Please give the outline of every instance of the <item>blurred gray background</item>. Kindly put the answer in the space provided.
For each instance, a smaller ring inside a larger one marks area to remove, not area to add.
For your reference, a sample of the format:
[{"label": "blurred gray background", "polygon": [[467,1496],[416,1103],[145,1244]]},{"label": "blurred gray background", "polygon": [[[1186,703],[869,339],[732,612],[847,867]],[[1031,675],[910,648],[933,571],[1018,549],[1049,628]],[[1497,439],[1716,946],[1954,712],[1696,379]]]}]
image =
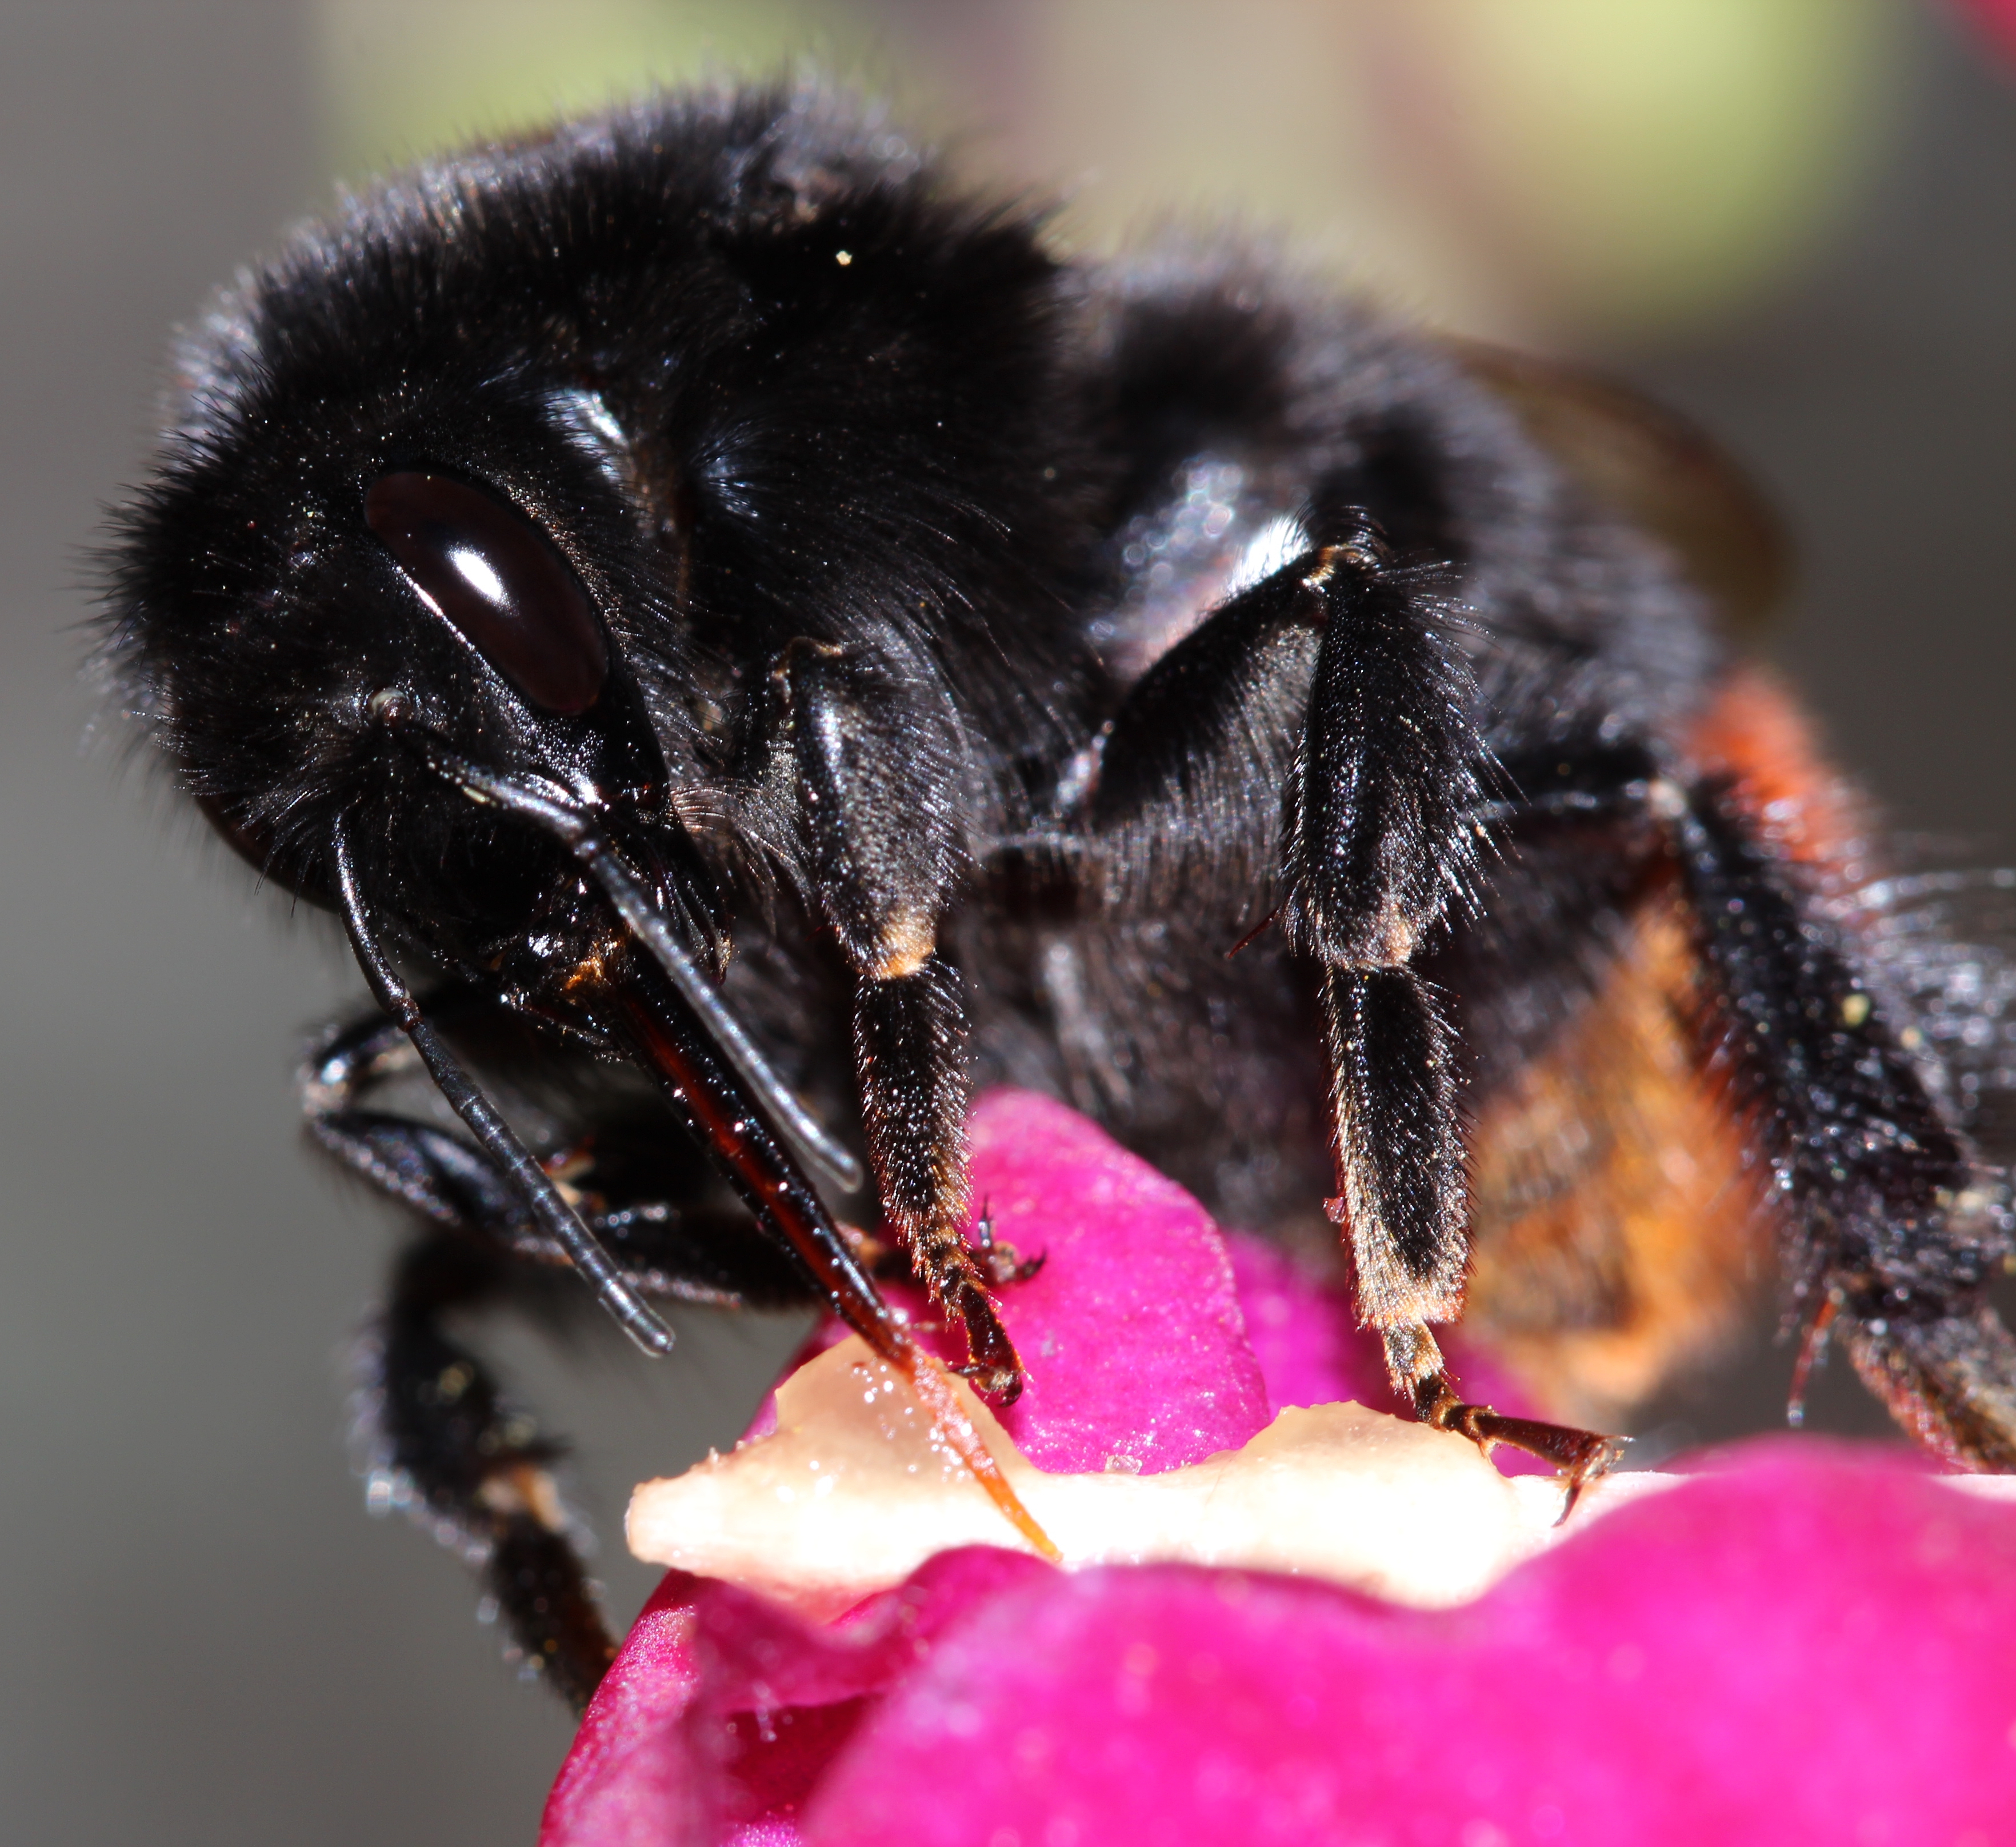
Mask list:
[{"label": "blurred gray background", "polygon": [[[139,470],[166,330],[288,218],[314,205],[363,130],[332,128],[329,10],[272,0],[0,5],[0,1589],[9,1670],[0,1677],[0,1831],[38,1844],[527,1841],[568,1731],[558,1706],[504,1668],[459,1565],[402,1522],[367,1520],[344,1447],[344,1351],[395,1233],[387,1215],[314,1165],[298,1142],[288,1075],[302,1030],[356,991],[325,929],[287,921],[110,741],[85,747],[95,702],[79,680],[88,546],[104,506]],[[1995,851],[2016,811],[2016,88],[1956,26],[1901,3],[1883,12],[1881,100],[1833,203],[1771,279],[1689,316],[1528,319],[1558,347],[1607,356],[1726,438],[1787,512],[1805,560],[1801,603],[1769,644],[1805,686],[1838,751],[1906,825],[1971,833]],[[583,1502],[612,1539],[629,1483],[733,1438],[792,1334],[789,1327],[689,1323],[686,1352],[656,1372],[616,1348],[554,1360],[526,1337],[503,1342],[516,1378],[579,1442]],[[1699,1438],[1773,1425],[1787,1363],[1760,1332],[1717,1377],[1658,1413]],[[411,79],[397,11],[346,14],[351,85]],[[873,33],[943,29],[949,67],[974,62],[974,8],[891,2]],[[1837,1373],[1816,1394],[1815,1425],[1877,1428],[1857,1388]],[[606,1555],[612,1600],[628,1615],[650,1575]]]}]

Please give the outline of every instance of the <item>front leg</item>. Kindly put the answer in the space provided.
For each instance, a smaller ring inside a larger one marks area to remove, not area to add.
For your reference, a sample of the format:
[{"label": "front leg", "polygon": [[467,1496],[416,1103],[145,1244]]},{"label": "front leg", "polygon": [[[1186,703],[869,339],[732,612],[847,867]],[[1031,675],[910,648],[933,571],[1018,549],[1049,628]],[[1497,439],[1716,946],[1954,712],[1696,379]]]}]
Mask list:
[{"label": "front leg", "polygon": [[963,1231],[970,1206],[964,1125],[970,1101],[967,1014],[959,972],[938,953],[938,931],[957,866],[953,823],[959,766],[910,689],[827,645],[801,639],[787,649],[773,678],[789,736],[796,797],[809,841],[819,904],[855,974],[854,1043],[864,1126],[883,1208],[934,1301],[964,1327],[974,1383],[1006,1404],[1020,1394],[1022,1370]]},{"label": "front leg", "polygon": [[[470,1323],[506,1306],[531,1308],[538,1322],[584,1300],[560,1280],[573,1269],[568,1254],[533,1217],[488,1154],[460,1135],[373,1106],[373,1093],[419,1062],[398,1024],[373,1015],[322,1044],[301,1074],[308,1130],[325,1151],[427,1222],[395,1264],[389,1297],[362,1345],[357,1429],[370,1478],[369,1504],[377,1512],[401,1507],[477,1572],[516,1648],[578,1711],[586,1705],[614,1652],[581,1550],[585,1533],[565,1507],[553,1471],[565,1446],[541,1434],[527,1411],[509,1402]],[[653,1111],[632,1140],[619,1115],[599,1115],[593,1140],[545,1161],[633,1289],[646,1298],[770,1308],[801,1304],[811,1295],[806,1281],[779,1245],[725,1201],[690,1146],[664,1135]],[[471,990],[430,996],[430,1011],[478,1033],[517,1024]],[[538,1046],[530,1039],[512,1048],[521,1059]]]},{"label": "front leg", "polygon": [[[631,1287],[647,1297],[731,1308],[796,1306],[806,1298],[806,1281],[787,1252],[756,1226],[709,1172],[697,1148],[664,1136],[655,1109],[632,1121],[622,1110],[605,1108],[582,1139],[540,1159]],[[423,1220],[481,1242],[499,1260],[558,1271],[572,1269],[568,1254],[533,1217],[491,1157],[464,1136],[375,1103],[374,1092],[419,1063],[398,1024],[375,1014],[357,1021],[322,1043],[299,1075],[307,1133],[325,1154]],[[517,1024],[466,991],[437,991],[428,1004],[434,1017],[481,1029]],[[539,1055],[536,1040],[513,1047],[517,1057]]]},{"label": "front leg", "polygon": [[1553,1460],[1578,1486],[1615,1460],[1614,1440],[1509,1418],[1461,1400],[1429,1327],[1460,1314],[1469,1245],[1454,1032],[1414,961],[1470,891],[1477,866],[1489,758],[1474,717],[1478,694],[1439,573],[1396,563],[1370,522],[1359,516],[1324,544],[1222,607],[1146,675],[1116,715],[1085,821],[1102,858],[1107,902],[1122,907],[1197,901],[1198,888],[1230,897],[1258,882],[1291,942],[1319,962],[1339,1193],[1328,1208],[1351,1240],[1361,1318],[1381,1331],[1394,1385],[1424,1420],[1489,1446],[1507,1442]]}]

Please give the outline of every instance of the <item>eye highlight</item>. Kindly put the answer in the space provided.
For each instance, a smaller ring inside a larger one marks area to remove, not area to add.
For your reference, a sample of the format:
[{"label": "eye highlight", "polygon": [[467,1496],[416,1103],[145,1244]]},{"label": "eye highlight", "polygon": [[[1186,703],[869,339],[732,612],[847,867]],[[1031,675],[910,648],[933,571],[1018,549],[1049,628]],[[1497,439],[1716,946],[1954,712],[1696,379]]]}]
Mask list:
[{"label": "eye highlight", "polygon": [[492,495],[454,477],[419,471],[401,471],[380,477],[366,492],[365,524],[388,549],[421,597],[535,706],[555,715],[575,716],[594,704],[607,677],[607,646],[589,594],[570,566],[532,523]]}]

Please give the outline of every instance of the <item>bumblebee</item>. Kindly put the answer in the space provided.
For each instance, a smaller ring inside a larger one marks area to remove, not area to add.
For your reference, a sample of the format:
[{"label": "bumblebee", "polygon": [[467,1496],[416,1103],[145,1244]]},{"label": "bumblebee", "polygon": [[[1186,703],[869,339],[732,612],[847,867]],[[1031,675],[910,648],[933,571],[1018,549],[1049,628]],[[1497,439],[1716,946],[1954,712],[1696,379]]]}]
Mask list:
[{"label": "bumblebee", "polygon": [[[1581,380],[1402,328],[1233,242],[1165,247],[1111,264],[1059,255],[1039,213],[963,189],[901,137],[818,90],[667,98],[419,168],[351,200],[221,295],[178,354],[178,408],[110,544],[105,659],[173,776],[267,880],[340,916],[379,1007],[319,1046],[302,1081],[312,1136],[417,1219],[373,1341],[375,1491],[406,1500],[476,1561],[525,1653],[579,1704],[611,1655],[538,1435],[455,1328],[464,1312],[574,1272],[646,1351],[671,1344],[658,1303],[821,1304],[906,1369],[916,1350],[877,1276],[906,1265],[964,1339],[974,1384],[1008,1402],[1023,1368],[995,1310],[1015,1255],[971,1239],[963,1123],[976,1085],[1012,1082],[1069,1100],[1233,1222],[1341,1248],[1400,1398],[1432,1424],[1535,1451],[1579,1484],[1615,1460],[1602,1434],[1730,1320],[1760,1240],[1770,1238],[1808,1361],[1831,1334],[1903,1425],[1960,1467],[2016,1467],[2016,1349],[1985,1296],[2014,1248],[2007,1187],[1980,1151],[1985,1077],[1965,1048],[1991,956],[1955,940],[1946,885],[1895,877],[1857,798],[1815,750],[1795,705],[1725,639],[1770,571],[1767,529],[1692,434]],[[1531,1423],[1465,1401],[1434,1332],[1466,1312],[1563,1422]],[[851,1231],[831,1201],[866,1183],[880,1235]],[[393,1106],[419,1071],[451,1111]]]}]

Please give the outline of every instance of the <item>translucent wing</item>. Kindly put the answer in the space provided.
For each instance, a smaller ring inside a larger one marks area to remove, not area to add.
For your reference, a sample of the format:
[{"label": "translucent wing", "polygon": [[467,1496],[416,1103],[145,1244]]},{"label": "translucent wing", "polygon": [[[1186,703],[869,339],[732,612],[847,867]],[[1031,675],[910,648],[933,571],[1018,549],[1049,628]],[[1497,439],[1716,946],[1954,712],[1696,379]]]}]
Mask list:
[{"label": "translucent wing", "polygon": [[1553,455],[1592,499],[1661,540],[1676,555],[1690,579],[1715,603],[1726,632],[1741,639],[1755,635],[1784,604],[1792,581],[1792,552],[1784,525],[1766,496],[1730,453],[1688,420],[1599,373],[1478,343],[1458,342],[1454,351],[1466,370],[1514,409],[1534,440]]}]

